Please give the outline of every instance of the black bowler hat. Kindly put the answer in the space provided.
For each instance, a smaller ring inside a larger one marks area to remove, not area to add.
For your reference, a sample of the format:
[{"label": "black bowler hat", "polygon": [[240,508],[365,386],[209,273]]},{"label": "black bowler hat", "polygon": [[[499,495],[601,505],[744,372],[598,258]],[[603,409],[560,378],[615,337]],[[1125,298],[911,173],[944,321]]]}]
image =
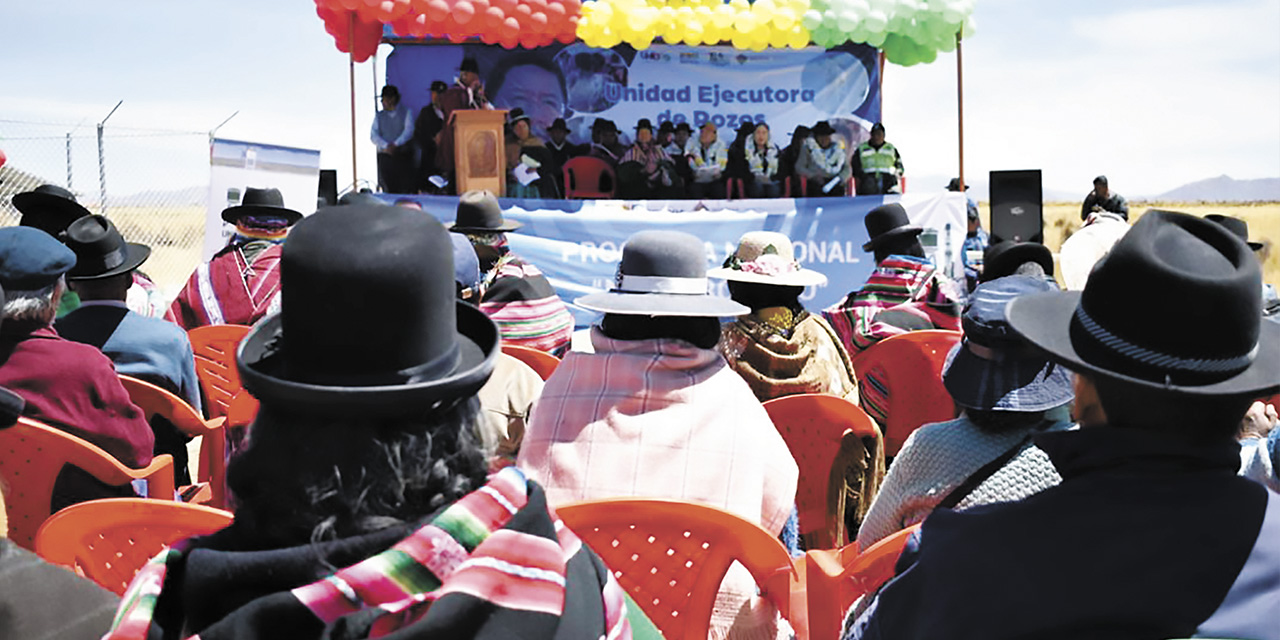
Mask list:
[{"label": "black bowler hat", "polygon": [[674,132],[675,128],[670,120],[663,120],[659,125],[658,129],[658,133],[670,133]]},{"label": "black bowler hat", "polygon": [[[493,369],[499,342],[497,326],[477,308],[456,299],[452,241],[442,225],[432,217],[404,207],[361,204],[326,208],[299,223],[283,246],[281,258],[282,312],[265,317],[250,330],[238,349],[237,363],[246,389],[265,404],[311,414],[386,417],[419,414],[474,394],[487,380]],[[369,303],[377,303],[380,312],[371,315]]]},{"label": "black bowler hat", "polygon": [[674,125],[673,132],[683,131],[690,134],[692,133],[691,125],[687,122],[681,122]]},{"label": "black bowler hat", "polygon": [[645,230],[632,235],[624,244],[614,288],[607,292],[589,295],[576,300],[576,304],[590,310],[626,315],[703,317],[729,317],[747,314],[751,309],[730,299],[709,294],[707,274],[707,255],[702,240],[688,233],[671,230]]},{"label": "black bowler hat", "polygon": [[864,251],[871,252],[883,244],[897,238],[908,235],[917,236],[923,231],[922,227],[911,225],[905,210],[899,203],[889,203],[876,208],[867,213],[864,219],[864,223],[870,240],[862,246]]},{"label": "black bowler hat", "polygon": [[15,194],[12,198],[12,205],[23,214],[18,225],[39,229],[57,238],[74,221],[92,213],[77,202],[74,194],[65,188],[51,184],[44,184],[31,191]]},{"label": "black bowler hat", "polygon": [[1238,218],[1217,214],[1210,214],[1205,216],[1205,219],[1216,223],[1226,228],[1242,240],[1254,251],[1258,251],[1263,247],[1262,243],[1249,241],[1249,232],[1247,222]]},{"label": "black bowler hat", "polygon": [[820,121],[812,128],[811,132],[813,136],[830,135],[834,134],[835,130],[826,120]]},{"label": "black bowler hat", "polygon": [[1104,175],[1099,175],[1092,181],[1096,185],[1101,185],[1105,186],[1108,185],[1108,178]]},{"label": "black bowler hat", "polygon": [[527,121],[531,120],[530,116],[527,115],[522,108],[517,107],[509,111],[508,116],[509,123],[513,125],[517,122],[522,120]]},{"label": "black bowler hat", "polygon": [[1052,254],[1049,249],[1042,244],[1034,242],[1017,242],[1010,240],[1005,240],[986,247],[983,259],[983,270],[978,282],[986,282],[1014,274],[1020,266],[1028,262],[1038,263],[1048,277],[1054,275],[1054,264]]},{"label": "black bowler hat", "polygon": [[468,72],[479,73],[479,69],[478,62],[473,58],[464,58],[461,62],[459,69],[462,72]]},{"label": "black bowler hat", "polygon": [[877,122],[872,125],[869,131],[873,133],[877,131],[884,133],[885,129],[884,125],[880,122]]},{"label": "black bowler hat", "polygon": [[146,261],[151,252],[150,246],[134,243],[127,243],[113,223],[102,215],[90,215],[73,222],[64,233],[63,241],[76,255],[76,265],[66,274],[67,280],[89,280],[102,279],[130,272]]},{"label": "black bowler hat", "polygon": [[547,131],[558,131],[569,132],[569,129],[564,118],[556,118],[553,122],[550,127],[548,127]]},{"label": "black bowler hat", "polygon": [[433,92],[441,93],[447,90],[447,84],[440,80],[434,80],[430,85],[430,91]]},{"label": "black bowler hat", "polygon": [[1151,389],[1204,397],[1261,397],[1280,388],[1280,324],[1261,319],[1261,267],[1246,245],[1228,230],[1215,223],[1183,213],[1153,210],[1147,212],[1094,268],[1083,291],[1029,295],[1012,301],[1007,313],[1011,327],[1051,357],[1074,371]]},{"label": "black bowler hat", "polygon": [[222,220],[234,225],[241,216],[267,216],[284,218],[290,226],[302,219],[302,214],[284,206],[284,200],[280,190],[273,188],[262,189],[247,187],[239,205],[225,209],[222,213]]},{"label": "black bowler hat", "polygon": [[653,126],[651,122],[648,118],[641,118],[637,123],[634,130],[638,131],[641,129],[648,129],[652,134],[653,130]]},{"label": "black bowler hat", "polygon": [[451,231],[458,233],[493,233],[514,231],[523,225],[518,222],[504,219],[501,208],[495,195],[487,190],[473,190],[463,194],[459,199],[454,222],[445,226]]},{"label": "black bowler hat", "polygon": [[[953,178],[949,181],[947,186],[947,190],[954,192],[961,191],[960,186],[960,180],[957,176],[957,178]],[[965,184],[963,190],[965,191],[969,190],[970,186],[971,185]]]},{"label": "black bowler hat", "polygon": [[597,118],[592,125],[592,130],[596,132],[606,132],[619,133],[616,123],[611,120],[601,118]]}]

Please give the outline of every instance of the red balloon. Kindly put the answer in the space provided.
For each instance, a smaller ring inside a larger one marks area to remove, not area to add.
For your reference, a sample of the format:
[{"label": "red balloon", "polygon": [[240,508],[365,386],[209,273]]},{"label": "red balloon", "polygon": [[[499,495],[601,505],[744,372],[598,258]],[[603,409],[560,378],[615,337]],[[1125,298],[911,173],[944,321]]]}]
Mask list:
[{"label": "red balloon", "polygon": [[451,43],[457,44],[461,44],[467,41],[468,36],[464,34],[455,32],[447,34],[446,36]]},{"label": "red balloon", "polygon": [[337,5],[344,9],[348,11],[352,11],[363,4],[360,0],[336,0]]},{"label": "red balloon", "polygon": [[532,8],[533,12],[544,12],[549,4],[547,0],[525,0],[526,3]]},{"label": "red balloon", "polygon": [[503,23],[505,19],[505,15],[501,8],[495,6],[491,6],[486,10],[485,21],[485,28],[478,31],[496,31]]},{"label": "red balloon", "polygon": [[3,167],[5,163],[6,165],[7,160],[7,156],[6,155],[2,149],[0,149],[0,167]]},{"label": "red balloon", "polygon": [[453,6],[452,17],[460,25],[466,24],[472,20],[476,12],[475,7],[467,0],[460,0]]},{"label": "red balloon", "polygon": [[382,0],[376,12],[378,20],[383,23],[392,23],[409,14],[411,10],[411,6],[409,0]]},{"label": "red balloon", "polygon": [[511,15],[519,4],[519,0],[490,0],[490,4],[501,9],[507,15]]},{"label": "red balloon", "polygon": [[527,27],[537,34],[546,33],[550,26],[548,16],[544,13],[539,12],[537,13],[533,13],[526,22]]},{"label": "red balloon", "polygon": [[526,49],[533,49],[543,44],[543,37],[541,34],[525,31],[519,37],[520,46]]},{"label": "red balloon", "polygon": [[506,49],[515,49],[519,44],[519,40],[517,35],[511,35],[509,36],[504,36],[499,39],[499,44]]},{"label": "red balloon", "polygon": [[577,39],[576,32],[573,30],[565,30],[558,34],[555,39],[562,44],[573,44]]},{"label": "red balloon", "polygon": [[566,21],[568,16],[565,7],[559,1],[549,3],[545,11],[549,22],[554,28],[559,29]]},{"label": "red balloon", "polygon": [[433,22],[438,22],[444,19],[445,16],[449,14],[450,10],[449,4],[443,0],[430,0],[426,6],[426,13],[429,19]]},{"label": "red balloon", "polygon": [[533,12],[531,7],[527,4],[517,4],[514,15],[519,22],[523,23],[527,22],[528,17],[531,16]]},{"label": "red balloon", "polygon": [[520,24],[515,17],[507,17],[499,31],[500,36],[504,37],[518,37],[520,32]]},{"label": "red balloon", "polygon": [[580,0],[559,0],[563,4],[567,14],[571,16],[575,16],[580,15],[582,4]]}]

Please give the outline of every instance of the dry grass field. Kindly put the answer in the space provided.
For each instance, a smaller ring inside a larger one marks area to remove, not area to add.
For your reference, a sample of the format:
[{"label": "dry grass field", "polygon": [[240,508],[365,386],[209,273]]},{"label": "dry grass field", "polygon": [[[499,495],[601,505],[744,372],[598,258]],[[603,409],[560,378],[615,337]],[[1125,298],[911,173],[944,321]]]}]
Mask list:
[{"label": "dry grass field", "polygon": [[[1264,243],[1264,247],[1260,254],[1263,259],[1264,281],[1280,284],[1280,211],[1280,203],[1217,204],[1211,203],[1179,203],[1130,201],[1130,221],[1134,222],[1148,209],[1160,209],[1178,211],[1200,216],[1215,213],[1236,217],[1244,220],[1249,224],[1251,240]],[[1066,203],[1046,203],[1044,211],[1044,226],[1045,244],[1056,254],[1065,238],[1081,227],[1080,202]],[[990,229],[990,213],[988,203],[984,202],[978,205],[985,229]]]}]

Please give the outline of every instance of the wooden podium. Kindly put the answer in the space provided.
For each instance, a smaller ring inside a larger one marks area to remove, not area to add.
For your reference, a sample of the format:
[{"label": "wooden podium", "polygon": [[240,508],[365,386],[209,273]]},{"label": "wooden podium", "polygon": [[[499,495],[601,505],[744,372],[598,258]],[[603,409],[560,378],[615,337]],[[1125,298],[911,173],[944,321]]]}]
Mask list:
[{"label": "wooden podium", "polygon": [[455,110],[451,115],[451,123],[454,139],[454,154],[457,190],[459,195],[471,190],[487,189],[499,196],[505,195],[506,167],[504,127],[507,110],[472,110]]}]

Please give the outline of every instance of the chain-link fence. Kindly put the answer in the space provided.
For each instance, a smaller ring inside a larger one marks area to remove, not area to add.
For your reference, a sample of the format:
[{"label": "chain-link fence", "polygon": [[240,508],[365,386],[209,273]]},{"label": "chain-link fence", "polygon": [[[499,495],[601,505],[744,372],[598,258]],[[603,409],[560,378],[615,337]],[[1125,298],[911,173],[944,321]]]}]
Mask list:
[{"label": "chain-link fence", "polygon": [[113,221],[127,241],[145,244],[152,248],[151,258],[140,269],[155,281],[167,298],[175,296],[200,259],[209,177],[209,133],[106,125],[101,129],[94,123],[41,122],[0,119],[0,147],[9,159],[0,170],[0,226],[17,225],[20,215],[11,202],[12,196],[44,184],[53,184],[68,188],[89,211],[106,215]]}]

